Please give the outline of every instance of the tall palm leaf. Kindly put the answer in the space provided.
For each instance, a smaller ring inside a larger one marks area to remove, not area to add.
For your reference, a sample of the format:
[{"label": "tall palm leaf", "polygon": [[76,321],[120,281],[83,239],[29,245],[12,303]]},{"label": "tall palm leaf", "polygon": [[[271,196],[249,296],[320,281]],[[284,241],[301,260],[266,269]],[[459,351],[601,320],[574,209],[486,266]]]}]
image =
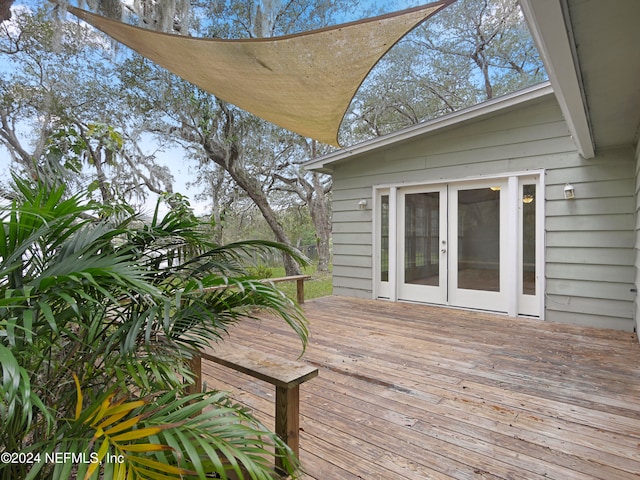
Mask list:
[{"label": "tall palm leaf", "polygon": [[[41,183],[33,185],[16,177],[16,201],[0,211],[0,355],[2,361],[0,395],[0,451],[88,451],[103,455],[116,452],[117,444],[97,442],[95,422],[109,411],[109,393],[118,392],[122,401],[139,405],[141,418],[128,438],[140,442],[146,431],[154,434],[143,442],[166,447],[132,447],[151,456],[137,464],[151,468],[159,479],[164,475],[204,477],[205,472],[219,471],[223,477],[229,469],[250,472],[250,478],[268,478],[274,451],[289,451],[281,444],[274,450],[271,445],[279,442],[244,411],[213,391],[186,398],[184,378],[192,378],[187,359],[208,343],[220,340],[231,324],[266,310],[280,315],[299,335],[304,349],[308,329],[300,308],[273,286],[252,280],[246,273],[247,261],[281,246],[268,242],[242,242],[226,246],[215,245],[207,239],[207,226],[194,217],[185,202],[175,202],[166,217],[155,216],[147,223],[125,206],[101,206],[82,195],[68,196],[63,186]],[[0,466],[1,478],[66,478],[68,467],[41,462],[34,465]],[[79,469],[91,477],[109,478],[115,467]],[[111,417],[112,429],[128,419]],[[86,408],[78,408],[80,397]],[[163,471],[159,464],[172,465]],[[294,469],[295,459],[286,463]]]}]

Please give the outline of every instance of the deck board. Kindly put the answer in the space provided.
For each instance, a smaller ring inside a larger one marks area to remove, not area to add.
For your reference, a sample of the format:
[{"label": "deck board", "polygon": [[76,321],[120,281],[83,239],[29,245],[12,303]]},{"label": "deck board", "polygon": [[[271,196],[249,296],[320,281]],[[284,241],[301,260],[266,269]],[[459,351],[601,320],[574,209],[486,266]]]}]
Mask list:
[{"label": "deck board", "polygon": [[[412,304],[330,297],[308,301],[305,306],[312,336],[302,360],[320,369],[319,377],[301,385],[301,459],[305,480],[360,479],[577,479],[638,479],[640,475],[640,346],[633,333],[573,326],[474,312]],[[272,429],[274,393],[270,385],[203,361],[204,380],[208,386],[230,391],[235,399],[247,405]],[[300,343],[282,321],[267,317],[258,323],[248,321],[233,327],[228,341],[296,360],[301,351]]]}]

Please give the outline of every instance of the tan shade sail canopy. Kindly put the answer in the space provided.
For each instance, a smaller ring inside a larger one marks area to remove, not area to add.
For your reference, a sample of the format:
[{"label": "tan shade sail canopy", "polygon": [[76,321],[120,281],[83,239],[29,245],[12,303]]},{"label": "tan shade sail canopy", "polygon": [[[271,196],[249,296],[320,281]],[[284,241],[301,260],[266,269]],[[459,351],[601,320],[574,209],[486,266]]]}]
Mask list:
[{"label": "tan shade sail canopy", "polygon": [[438,2],[382,16],[299,34],[272,38],[230,40],[196,38],[162,33],[135,27],[72,7],[67,7],[73,14],[166,69],[222,99],[275,124],[307,137],[338,147],[338,129],[353,97],[368,73],[388,50],[412,29],[455,0],[444,0]]}]

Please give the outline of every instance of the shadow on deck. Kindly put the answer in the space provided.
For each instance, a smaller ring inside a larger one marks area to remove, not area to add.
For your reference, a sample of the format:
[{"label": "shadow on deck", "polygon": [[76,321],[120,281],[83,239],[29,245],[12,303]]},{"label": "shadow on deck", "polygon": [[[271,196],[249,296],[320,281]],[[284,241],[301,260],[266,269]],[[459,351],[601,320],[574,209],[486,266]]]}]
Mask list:
[{"label": "shadow on deck", "polygon": [[[320,368],[320,376],[302,385],[300,396],[301,433],[300,442],[304,479],[332,480],[513,478],[518,479],[638,479],[640,474],[640,346],[633,333],[579,327],[465,311],[417,305],[326,296],[304,304],[312,337],[303,360]],[[208,387],[231,391],[235,399],[248,405],[268,427],[273,428],[273,391],[271,386],[205,361],[202,371]],[[296,360],[302,345],[283,322],[268,317],[260,323],[246,322],[233,328],[228,342],[241,344]]]}]

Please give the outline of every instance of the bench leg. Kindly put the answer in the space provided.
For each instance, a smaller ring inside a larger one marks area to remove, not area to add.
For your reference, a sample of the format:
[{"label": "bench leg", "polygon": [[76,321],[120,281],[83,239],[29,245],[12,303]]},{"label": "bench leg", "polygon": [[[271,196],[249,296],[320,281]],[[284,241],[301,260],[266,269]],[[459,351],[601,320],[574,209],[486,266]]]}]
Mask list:
[{"label": "bench leg", "polygon": [[191,369],[194,374],[195,384],[187,386],[187,394],[200,393],[202,390],[202,358],[199,354],[195,354],[189,361]]},{"label": "bench leg", "polygon": [[297,303],[301,305],[302,304],[303,304],[305,300],[304,295],[304,279],[299,279],[296,281],[297,285]]},{"label": "bench leg", "polygon": [[[294,452],[297,458],[299,455],[299,386],[295,386],[291,388],[276,387],[275,424],[275,429],[276,433],[289,447]],[[276,467],[282,468],[282,461],[280,457],[276,457]]]}]

